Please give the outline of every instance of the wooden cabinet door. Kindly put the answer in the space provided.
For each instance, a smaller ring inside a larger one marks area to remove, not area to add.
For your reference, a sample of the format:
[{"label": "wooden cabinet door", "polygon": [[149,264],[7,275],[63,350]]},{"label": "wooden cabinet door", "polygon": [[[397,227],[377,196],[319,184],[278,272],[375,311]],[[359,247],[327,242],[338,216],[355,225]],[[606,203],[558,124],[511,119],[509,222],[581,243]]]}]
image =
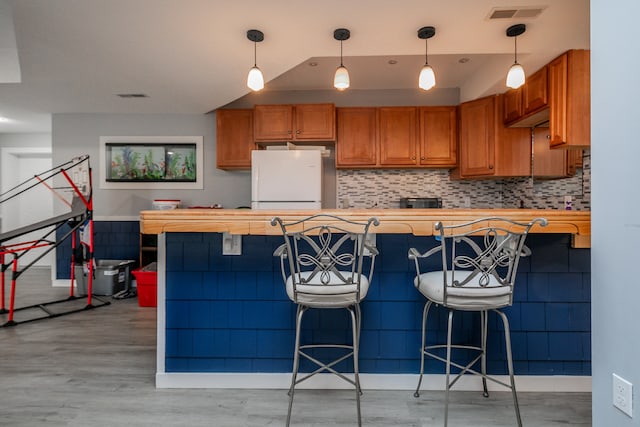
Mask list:
[{"label": "wooden cabinet door", "polygon": [[503,99],[504,106],[503,111],[503,121],[505,125],[511,124],[520,118],[523,114],[523,110],[522,87],[516,89],[512,89],[505,92]]},{"label": "wooden cabinet door", "polygon": [[550,120],[550,147],[562,145],[566,139],[566,112],[567,90],[567,55],[564,54],[548,64]]},{"label": "wooden cabinet door", "polygon": [[251,151],[255,149],[255,145],[253,135],[253,110],[249,109],[231,109],[227,110],[221,109],[216,111],[216,125],[217,139],[216,148],[217,156],[216,163],[218,168],[223,169],[247,169],[251,167]]},{"label": "wooden cabinet door", "polygon": [[449,166],[452,167],[456,165],[456,147],[457,139],[456,116],[456,107],[419,107],[419,122],[420,160],[419,165],[424,166],[445,167]]},{"label": "wooden cabinet door", "polygon": [[294,119],[294,140],[310,140],[331,141],[335,141],[335,108],[334,104],[303,104],[295,106]]},{"label": "wooden cabinet door", "polygon": [[577,149],[566,150],[560,149],[551,149],[549,146],[549,128],[536,128],[534,131],[534,137],[533,176],[536,178],[558,178],[574,176],[576,173],[576,169],[582,167],[583,150]]},{"label": "wooden cabinet door", "polygon": [[336,167],[374,167],[377,163],[377,134],[376,108],[337,108],[337,118]]},{"label": "wooden cabinet door", "polygon": [[459,104],[459,161],[460,175],[464,177],[483,176],[490,176],[494,174],[495,149],[494,145],[495,131],[495,107],[496,97],[491,96]]},{"label": "wooden cabinet door", "polygon": [[579,148],[589,148],[590,144],[590,52],[586,50],[570,50],[550,63],[548,76],[549,84],[550,134],[551,138],[550,147]]},{"label": "wooden cabinet door", "polygon": [[547,66],[545,66],[527,78],[523,93],[524,114],[532,114],[548,106],[547,91]]},{"label": "wooden cabinet door", "polygon": [[[531,176],[531,155],[532,151],[531,142],[531,133],[529,128],[507,128],[500,120],[496,120],[494,133],[494,143],[495,161],[493,171],[493,175],[497,177],[508,177]],[[494,106],[496,119],[503,115],[503,108],[502,95],[495,98]]]},{"label": "wooden cabinet door", "polygon": [[293,112],[294,110],[292,105],[256,105],[254,108],[254,137],[256,141],[289,141],[293,139]]},{"label": "wooden cabinet door", "polygon": [[564,177],[568,175],[567,166],[567,150],[552,150],[549,146],[549,128],[536,128],[533,132],[534,147],[533,154],[533,176],[537,178],[551,178]]},{"label": "wooden cabinet door", "polygon": [[[566,152],[567,164],[567,176],[573,176],[577,173],[577,168],[583,168],[583,150],[579,149],[572,149],[570,150],[559,150]],[[559,151],[557,150],[551,150],[554,151]]]},{"label": "wooden cabinet door", "polygon": [[378,112],[380,159],[380,164],[384,166],[410,166],[418,164],[417,153],[417,111],[416,107],[379,107]]}]

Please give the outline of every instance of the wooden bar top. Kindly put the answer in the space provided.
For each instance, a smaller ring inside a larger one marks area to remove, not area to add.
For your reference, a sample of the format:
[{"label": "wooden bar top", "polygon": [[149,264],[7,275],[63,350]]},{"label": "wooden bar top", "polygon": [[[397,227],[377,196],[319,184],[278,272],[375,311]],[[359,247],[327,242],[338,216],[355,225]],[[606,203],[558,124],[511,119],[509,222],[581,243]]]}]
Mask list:
[{"label": "wooden bar top", "polygon": [[401,234],[412,234],[422,236],[434,235],[434,224],[439,221],[448,224],[462,223],[485,217],[504,217],[517,221],[526,222],[538,217],[546,218],[549,224],[545,227],[534,226],[531,233],[564,233],[572,235],[572,246],[576,248],[590,248],[590,211],[582,211],[511,209],[334,209],[312,210],[262,210],[240,209],[174,209],[172,210],[146,210],[140,212],[140,232],[144,234],[158,234],[168,232],[225,232],[241,235],[279,235],[281,230],[270,225],[271,218],[278,216],[287,221],[302,219],[314,214],[322,213],[340,216],[359,221],[375,216],[380,220],[380,225],[373,230],[376,233]]}]

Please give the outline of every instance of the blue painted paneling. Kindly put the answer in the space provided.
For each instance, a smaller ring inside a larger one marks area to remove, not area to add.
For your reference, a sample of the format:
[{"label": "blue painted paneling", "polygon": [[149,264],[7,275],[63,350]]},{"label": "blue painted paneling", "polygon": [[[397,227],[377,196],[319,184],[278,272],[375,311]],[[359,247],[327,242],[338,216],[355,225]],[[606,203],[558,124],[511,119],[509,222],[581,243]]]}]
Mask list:
[{"label": "blue painted paneling", "polygon": [[[136,261],[136,267],[139,259],[139,221],[94,221],[94,258],[97,260],[105,259],[128,260],[132,260]],[[70,279],[71,251],[71,238],[69,237],[60,244],[56,249],[56,279]],[[56,231],[56,239],[60,240],[71,229],[66,224]]]},{"label": "blue painted paneling", "polygon": [[[282,240],[276,236],[243,236],[243,256],[222,256],[220,235],[215,233],[172,233],[168,236],[167,265],[167,372],[290,372],[292,364],[295,307],[287,298],[277,262],[271,254]],[[534,255],[521,264],[513,306],[505,310],[510,319],[515,370],[519,375],[590,375],[590,277],[587,250],[570,249],[568,235],[532,235],[528,243]],[[425,250],[435,245],[434,239],[403,235],[377,235],[381,253],[369,294],[362,305],[363,318],[360,361],[361,372],[394,373],[415,373],[419,368],[420,327],[424,299],[413,287],[414,265],[406,260],[409,245]],[[339,309],[320,314],[311,310],[304,316],[303,340],[322,340],[337,339],[350,342],[350,317]],[[493,314],[490,318],[489,367],[500,373],[506,373],[501,321]],[[478,318],[470,313],[457,313],[454,322],[454,340],[470,339],[477,342],[479,335]],[[434,308],[428,327],[428,342],[445,339],[447,311]],[[444,372],[440,362],[429,361],[426,370],[431,373]],[[207,255],[187,258],[183,252],[196,246]],[[302,369],[314,369],[311,364],[304,362]]]}]

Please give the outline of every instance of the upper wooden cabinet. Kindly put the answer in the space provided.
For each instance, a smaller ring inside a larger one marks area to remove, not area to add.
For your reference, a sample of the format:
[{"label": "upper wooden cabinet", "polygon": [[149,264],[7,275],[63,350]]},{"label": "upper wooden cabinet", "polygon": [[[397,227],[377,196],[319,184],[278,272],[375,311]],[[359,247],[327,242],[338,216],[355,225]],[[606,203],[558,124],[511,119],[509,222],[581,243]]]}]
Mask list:
[{"label": "upper wooden cabinet", "polygon": [[582,150],[554,150],[549,147],[549,128],[537,128],[531,130],[533,138],[534,147],[533,152],[533,177],[538,178],[547,179],[569,177],[575,175],[577,167],[582,167]]},{"label": "upper wooden cabinet", "polygon": [[511,90],[504,93],[504,124],[513,127],[530,127],[548,121],[550,130],[550,147],[555,148],[588,148],[590,144],[590,50],[569,50],[527,78],[525,85],[515,91]]},{"label": "upper wooden cabinet", "polygon": [[540,111],[548,106],[548,82],[548,70],[547,66],[545,66],[528,77],[522,91],[523,97],[523,115],[526,116],[536,113]]},{"label": "upper wooden cabinet", "polygon": [[522,96],[523,87],[516,89],[511,89],[504,93],[503,100],[503,120],[505,125],[508,125],[522,118],[523,114],[523,94]]},{"label": "upper wooden cabinet", "polygon": [[363,168],[456,167],[456,107],[348,107],[337,109],[337,124],[336,165],[340,168],[359,167]]},{"label": "upper wooden cabinet", "polygon": [[503,113],[503,101],[502,96],[490,96],[472,101],[463,103],[459,107],[459,167],[451,176],[462,178],[502,177],[527,176],[531,175],[531,151],[530,130],[523,128],[505,128],[502,121]]},{"label": "upper wooden cabinet", "polygon": [[247,169],[251,167],[251,151],[255,149],[255,145],[253,135],[253,109],[221,109],[216,111],[216,131],[217,138],[216,149],[217,155],[216,164],[219,169]]},{"label": "upper wooden cabinet", "polygon": [[485,176],[494,174],[495,164],[495,124],[495,97],[487,97],[463,103],[459,107],[459,173],[461,177]]},{"label": "upper wooden cabinet", "polygon": [[297,105],[256,105],[254,109],[254,135],[255,141],[335,141],[335,104],[299,104]]},{"label": "upper wooden cabinet", "polygon": [[457,120],[456,107],[421,107],[418,109],[419,121],[420,165],[425,166],[430,166],[455,167],[457,162],[456,154],[457,150]]},{"label": "upper wooden cabinet", "polygon": [[418,164],[417,124],[418,122],[417,107],[379,107],[378,112],[380,159],[380,165],[385,166],[413,166]]},{"label": "upper wooden cabinet", "polygon": [[552,61],[549,65],[549,105],[550,147],[555,148],[590,148],[590,50],[571,50]]},{"label": "upper wooden cabinet", "polygon": [[336,108],[337,133],[336,156],[336,165],[342,167],[374,167],[378,164],[377,155],[377,135],[378,129],[376,117],[378,110],[374,107],[355,107],[351,108]]},{"label": "upper wooden cabinet", "polygon": [[535,125],[547,120],[548,116],[546,109],[548,106],[548,72],[547,65],[530,76],[528,76],[524,85],[517,89],[511,89],[505,92],[503,98],[503,121],[506,126],[529,127]]}]

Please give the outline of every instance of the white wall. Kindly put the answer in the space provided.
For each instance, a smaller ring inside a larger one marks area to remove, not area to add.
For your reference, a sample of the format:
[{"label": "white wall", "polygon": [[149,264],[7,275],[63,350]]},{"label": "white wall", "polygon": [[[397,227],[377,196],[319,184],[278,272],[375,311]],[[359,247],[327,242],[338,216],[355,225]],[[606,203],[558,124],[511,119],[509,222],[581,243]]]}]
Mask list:
[{"label": "white wall", "polygon": [[[640,26],[636,23],[640,13],[640,2],[636,0],[591,0],[592,93],[592,310],[593,426],[613,426],[640,425],[640,334],[636,328],[640,319],[640,277],[637,270],[640,240],[640,200],[638,196],[638,164],[640,160],[640,145],[638,123],[640,92],[638,81],[640,66],[637,43],[640,38]],[[630,418],[612,406],[612,373],[616,373],[634,384],[634,418]]]},{"label": "white wall", "polygon": [[[216,168],[216,123],[215,114],[174,115],[170,114],[53,114],[53,164],[60,164],[76,156],[85,154],[89,155],[93,171],[94,213],[97,219],[138,219],[140,210],[150,209],[153,199],[161,198],[180,199],[185,206],[221,204],[227,208],[250,205],[250,175],[249,171],[231,172],[222,171]],[[204,190],[199,190],[100,190],[99,185],[99,136],[203,136],[204,154]]]},{"label": "white wall", "polygon": [[5,147],[15,147],[28,146],[33,147],[35,146],[40,147],[51,147],[51,133],[0,133],[0,146]]},{"label": "white wall", "polygon": [[52,147],[52,136],[48,133],[0,133],[0,147],[3,148],[36,147]]}]

